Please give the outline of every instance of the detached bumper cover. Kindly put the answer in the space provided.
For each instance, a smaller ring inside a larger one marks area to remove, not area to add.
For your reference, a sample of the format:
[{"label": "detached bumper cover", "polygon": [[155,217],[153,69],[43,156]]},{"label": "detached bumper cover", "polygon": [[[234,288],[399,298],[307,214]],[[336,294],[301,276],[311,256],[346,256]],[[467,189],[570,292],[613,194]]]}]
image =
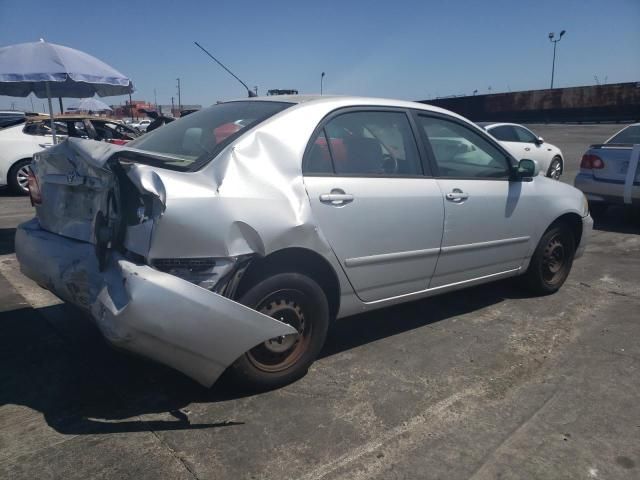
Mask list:
[{"label": "detached bumper cover", "polygon": [[116,346],[148,357],[182,372],[207,387],[211,386],[225,369],[245,352],[264,341],[277,336],[297,333],[294,328],[233,301],[174,276],[156,270],[148,266],[134,263],[117,254],[112,254],[106,269],[100,273],[93,245],[59,236],[41,229],[37,219],[19,225],[16,235],[16,253],[23,273],[64,300],[89,312],[107,340]]}]

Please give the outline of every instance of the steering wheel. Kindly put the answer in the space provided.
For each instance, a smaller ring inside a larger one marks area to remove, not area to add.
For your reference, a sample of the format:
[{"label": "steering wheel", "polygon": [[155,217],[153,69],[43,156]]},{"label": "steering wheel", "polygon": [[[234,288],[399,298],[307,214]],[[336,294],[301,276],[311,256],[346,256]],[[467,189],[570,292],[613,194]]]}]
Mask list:
[{"label": "steering wheel", "polygon": [[380,170],[380,173],[390,174],[391,173],[397,173],[399,168],[398,160],[396,156],[392,152],[389,148],[388,151],[390,153],[384,153],[382,162]]}]

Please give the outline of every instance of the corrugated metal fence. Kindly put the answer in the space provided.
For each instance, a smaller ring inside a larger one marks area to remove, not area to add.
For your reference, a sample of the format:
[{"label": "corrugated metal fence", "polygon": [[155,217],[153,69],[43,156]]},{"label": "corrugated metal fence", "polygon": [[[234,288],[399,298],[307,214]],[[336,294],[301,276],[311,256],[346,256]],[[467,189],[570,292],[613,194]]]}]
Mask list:
[{"label": "corrugated metal fence", "polygon": [[590,122],[613,121],[640,121],[640,81],[614,84],[527,91],[435,99],[419,101],[456,112],[474,121],[546,122]]}]

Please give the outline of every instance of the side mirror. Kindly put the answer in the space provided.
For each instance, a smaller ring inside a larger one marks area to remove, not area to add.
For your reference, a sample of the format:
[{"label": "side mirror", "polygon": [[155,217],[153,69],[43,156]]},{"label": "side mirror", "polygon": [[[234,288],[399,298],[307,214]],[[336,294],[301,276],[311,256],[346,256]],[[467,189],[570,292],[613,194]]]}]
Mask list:
[{"label": "side mirror", "polygon": [[544,143],[544,141],[543,137],[539,136],[535,141],[536,144],[539,145]]},{"label": "side mirror", "polygon": [[539,171],[539,167],[536,161],[531,159],[521,159],[518,164],[517,175],[519,179],[530,180],[534,177],[538,175]]}]

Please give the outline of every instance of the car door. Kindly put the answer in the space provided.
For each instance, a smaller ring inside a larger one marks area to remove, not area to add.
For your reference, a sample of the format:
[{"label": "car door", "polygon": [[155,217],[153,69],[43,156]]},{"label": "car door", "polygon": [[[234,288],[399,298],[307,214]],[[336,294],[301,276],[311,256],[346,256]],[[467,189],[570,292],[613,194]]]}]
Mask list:
[{"label": "car door", "polygon": [[315,220],[334,252],[359,298],[366,302],[373,302],[426,289],[436,265],[441,243],[444,214],[443,197],[435,179],[425,174],[410,115],[405,110],[384,108],[376,109],[339,109],[321,123],[309,143],[303,163],[304,180]]},{"label": "car door", "polygon": [[432,169],[445,198],[445,220],[441,251],[437,266],[429,288],[440,287],[461,282],[515,272],[520,268],[528,252],[534,231],[535,195],[531,182],[510,181],[512,168],[511,159],[506,152],[482,132],[463,121],[446,115],[416,113],[416,122],[419,126],[432,160]]}]

